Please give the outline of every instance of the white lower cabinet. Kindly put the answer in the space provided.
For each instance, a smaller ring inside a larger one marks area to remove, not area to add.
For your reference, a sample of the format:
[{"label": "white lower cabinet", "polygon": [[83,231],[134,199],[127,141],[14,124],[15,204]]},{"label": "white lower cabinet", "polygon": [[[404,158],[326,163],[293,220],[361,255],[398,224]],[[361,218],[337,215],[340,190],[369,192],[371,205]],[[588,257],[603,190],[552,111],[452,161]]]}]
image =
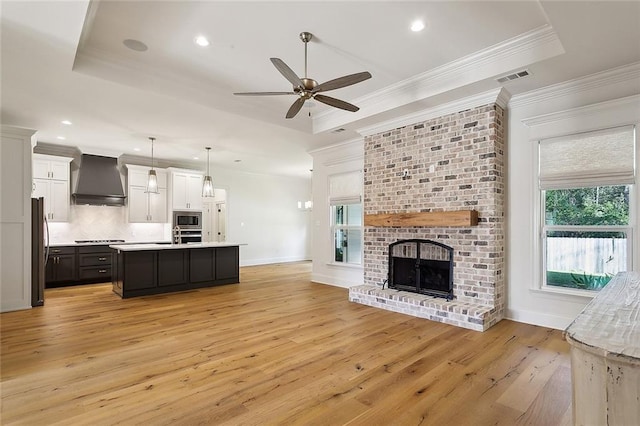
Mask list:
[{"label": "white lower cabinet", "polygon": [[127,165],[128,173],[128,199],[129,223],[167,223],[167,172],[156,168],[159,189],[159,193],[146,193],[146,181],[150,167]]}]

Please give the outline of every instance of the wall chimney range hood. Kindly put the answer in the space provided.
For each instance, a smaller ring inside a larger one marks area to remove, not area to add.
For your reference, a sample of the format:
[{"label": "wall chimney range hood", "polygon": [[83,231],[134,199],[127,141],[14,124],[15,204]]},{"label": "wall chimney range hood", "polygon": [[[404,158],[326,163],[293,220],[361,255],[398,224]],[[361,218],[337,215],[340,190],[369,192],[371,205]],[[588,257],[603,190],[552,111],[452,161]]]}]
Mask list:
[{"label": "wall chimney range hood", "polygon": [[125,206],[125,197],[116,158],[99,156],[95,155],[82,154],[76,189],[73,195],[76,204],[119,206]]}]

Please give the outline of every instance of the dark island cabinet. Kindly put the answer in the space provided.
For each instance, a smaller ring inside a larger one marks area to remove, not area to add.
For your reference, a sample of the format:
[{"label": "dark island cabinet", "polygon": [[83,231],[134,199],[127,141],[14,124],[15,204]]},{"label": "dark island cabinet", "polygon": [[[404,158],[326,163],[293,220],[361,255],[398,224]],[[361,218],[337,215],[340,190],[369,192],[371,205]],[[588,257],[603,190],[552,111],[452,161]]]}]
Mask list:
[{"label": "dark island cabinet", "polygon": [[142,252],[127,252],[123,270],[124,281],[128,283],[128,289],[135,290],[149,289],[157,287],[157,252],[140,251]]},{"label": "dark island cabinet", "polygon": [[237,282],[239,279],[239,247],[235,246],[226,248],[223,250],[218,249],[215,261],[215,268],[216,280],[222,281]]},{"label": "dark island cabinet", "polygon": [[158,252],[158,286],[164,286],[187,285],[189,278],[187,267],[188,265],[187,259],[188,253],[183,250],[165,250]]},{"label": "dark island cabinet", "polygon": [[124,298],[155,294],[172,292],[239,282],[239,246],[225,246],[226,247],[182,248],[176,248],[156,250],[117,250],[114,256],[113,291]]},{"label": "dark island cabinet", "polygon": [[190,262],[189,273],[191,282],[195,283],[210,282],[215,280],[216,265],[215,261],[216,257],[216,248],[201,248],[199,249],[194,249],[190,250]]}]

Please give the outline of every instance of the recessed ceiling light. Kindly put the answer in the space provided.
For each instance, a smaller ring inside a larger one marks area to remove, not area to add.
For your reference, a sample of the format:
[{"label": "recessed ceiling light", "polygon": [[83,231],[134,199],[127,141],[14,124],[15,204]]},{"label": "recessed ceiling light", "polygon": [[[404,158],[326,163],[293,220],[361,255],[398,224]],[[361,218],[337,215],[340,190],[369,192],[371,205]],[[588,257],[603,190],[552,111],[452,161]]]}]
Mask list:
[{"label": "recessed ceiling light", "polygon": [[148,46],[142,42],[138,40],[132,39],[124,39],[123,44],[128,48],[135,51],[142,52],[148,50]]},{"label": "recessed ceiling light", "polygon": [[60,140],[64,140],[67,139],[63,136],[57,136],[57,139]]},{"label": "recessed ceiling light", "polygon": [[196,36],[194,40],[195,44],[202,47],[206,47],[210,45],[210,43],[206,37],[202,35],[198,35],[200,36]]},{"label": "recessed ceiling light", "polygon": [[134,151],[139,152],[141,151],[141,149],[136,147],[135,149],[134,147]]},{"label": "recessed ceiling light", "polygon": [[65,120],[61,121],[62,124],[67,125],[71,125],[72,123],[72,122],[68,120]]},{"label": "recessed ceiling light", "polygon": [[193,157],[194,160],[198,160],[200,158],[196,156]]},{"label": "recessed ceiling light", "polygon": [[425,25],[423,21],[421,20],[414,20],[416,21],[412,22],[411,27],[410,27],[413,32],[418,32],[422,31],[425,27]]}]

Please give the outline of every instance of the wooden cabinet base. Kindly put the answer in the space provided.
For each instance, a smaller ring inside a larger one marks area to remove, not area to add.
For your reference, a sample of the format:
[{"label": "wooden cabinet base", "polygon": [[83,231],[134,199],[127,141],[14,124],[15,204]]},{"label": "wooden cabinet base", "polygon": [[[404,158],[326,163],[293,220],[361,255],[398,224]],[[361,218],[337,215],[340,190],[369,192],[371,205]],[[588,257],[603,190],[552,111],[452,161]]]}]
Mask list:
[{"label": "wooden cabinet base", "polygon": [[[126,298],[189,290],[239,282],[239,248],[235,246],[226,247],[183,249],[132,251],[118,251],[115,257],[115,262],[113,266],[113,291],[121,297]],[[223,259],[224,265],[220,264]]]}]

